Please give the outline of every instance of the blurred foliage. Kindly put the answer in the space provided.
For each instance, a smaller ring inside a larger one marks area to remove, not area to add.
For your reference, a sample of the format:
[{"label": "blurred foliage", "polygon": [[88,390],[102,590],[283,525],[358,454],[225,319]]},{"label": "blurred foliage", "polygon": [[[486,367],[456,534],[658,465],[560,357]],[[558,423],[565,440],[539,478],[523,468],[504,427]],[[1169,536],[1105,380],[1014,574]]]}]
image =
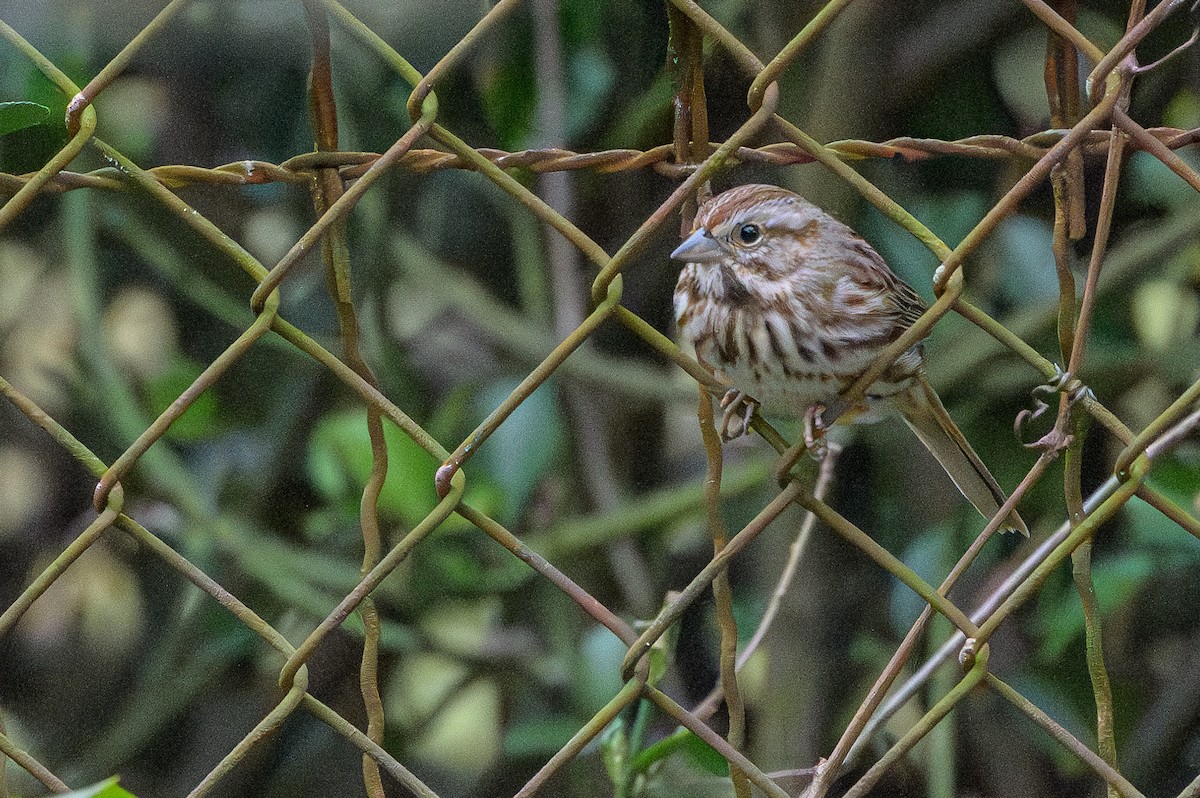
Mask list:
[{"label": "blurred foliage", "polygon": [[[0,705],[9,737],[79,784],[118,772],[136,796],[187,792],[277,701],[279,656],[149,552],[111,531],[0,642]],[[0,237],[0,371],[109,463],[250,323],[250,281],[179,220],[135,190],[44,196]],[[342,383],[270,334],[171,428],[124,481],[127,510],[296,643],[360,580],[359,502],[373,456],[361,405]],[[621,643],[462,519],[453,516],[378,589],[387,748],[445,796],[511,795],[620,689]],[[471,461],[467,501],[503,522],[623,618],[648,617],[711,556],[699,488],[704,470],[692,383],[618,325],[607,325],[507,421]],[[562,336],[554,314],[584,308],[590,275],[579,262],[553,263],[551,233],[478,173],[393,171],[356,207],[348,232],[363,350],[385,393],[449,448],[469,434]],[[1020,5],[965,2],[872,4],[837,21],[781,84],[793,121],[823,137],[1025,135],[1049,126],[1042,72],[1046,32]],[[439,84],[440,122],[476,147],[648,148],[672,141],[666,10],[659,2],[561,0],[555,17],[523,6]],[[101,135],[143,166],[285,159],[313,149],[307,116],[308,36],[300,3],[195,0],[97,101]],[[1192,700],[1200,645],[1200,544],[1137,499],[1096,540],[1094,575],[1117,703],[1121,761],[1147,794],[1174,794],[1200,770],[1200,702]],[[828,750],[923,603],[827,530],[818,529],[770,637],[745,671],[750,757],[767,768],[808,766]],[[1134,430],[1146,425],[1200,375],[1200,197],[1151,155],[1129,156],[1084,379]],[[981,524],[899,424],[855,430],[829,502],[929,580],[939,579]],[[6,606],[87,524],[94,480],[8,404],[0,403],[0,604]],[[935,795],[947,778],[960,794],[1092,796],[1097,779],[1025,719],[983,701],[951,716],[953,757],[913,756],[897,769],[886,795]],[[931,380],[1003,485],[1013,487],[1035,459],[1013,439],[1010,422],[1040,378],[976,328],[948,316],[929,341]],[[706,744],[640,704],[546,790],[556,795],[728,794],[727,765]],[[1066,727],[1090,741],[1095,713],[1084,664],[1082,610],[1066,569],[994,639],[994,668]],[[971,299],[1055,361],[1057,282],[1050,250],[1053,204],[1047,187],[1036,192],[967,265]],[[952,246],[959,242],[1025,168],[1022,163],[940,158],[856,165]],[[75,80],[87,81],[157,12],[162,4],[0,0],[0,15]],[[221,795],[359,795],[359,752],[309,717],[291,721],[236,770]],[[342,148],[383,152],[408,127],[407,84],[334,25],[334,70]],[[183,187],[179,195],[271,266],[314,220],[311,197],[301,185]],[[571,219],[611,252],[674,187],[655,171],[570,173],[551,190],[545,177],[514,169],[516,179],[559,200]],[[0,46],[0,172],[35,171],[66,142],[65,98],[9,46]],[[819,166],[758,166],[723,173],[715,188],[762,179],[800,189],[859,229],[927,299],[933,256]],[[419,69],[428,70],[480,17],[476,0],[347,5]],[[433,460],[391,425],[384,425],[389,473],[378,504],[388,545],[398,540],[434,507]],[[713,689],[718,642],[710,600],[685,615],[681,641],[654,653],[658,685],[690,706]],[[1060,464],[1021,505],[1035,541],[995,540],[953,596],[971,607],[1063,517]],[[1148,126],[1200,127],[1200,62],[1192,51],[1139,78],[1130,113]],[[801,514],[792,510],[730,570],[741,633],[746,637],[760,619]],[[818,4],[725,0],[701,4],[764,59],[801,28]],[[357,723],[361,622],[352,617],[310,662],[312,693]],[[774,495],[767,446],[747,439],[726,447],[726,523],[738,530]],[[338,353],[337,321],[317,256],[299,262],[284,286],[282,315]],[[626,274],[625,304],[660,329],[669,330],[673,235],[662,234]],[[745,120],[747,79],[717,46],[707,46],[708,104],[714,140]],[[1194,514],[1200,507],[1200,445],[1193,436],[1153,471],[1152,483]],[[1104,47],[1123,30],[1126,3],[1090,2],[1079,26]],[[1084,493],[1107,477],[1118,443],[1096,431],[1085,447]],[[1142,46],[1147,63],[1186,37],[1186,19],[1167,23]],[[1089,234],[1070,253],[1081,286],[1096,208],[1089,194]],[[38,795],[41,785],[9,766],[12,795]],[[86,149],[72,171],[109,166]],[[1086,163],[1089,189],[1100,186],[1102,159]],[[109,781],[86,796],[129,795]]]},{"label": "blurred foliage", "polygon": [[71,791],[67,793],[59,793],[67,798],[137,798],[133,794],[119,786],[118,779],[114,777],[87,788]]}]

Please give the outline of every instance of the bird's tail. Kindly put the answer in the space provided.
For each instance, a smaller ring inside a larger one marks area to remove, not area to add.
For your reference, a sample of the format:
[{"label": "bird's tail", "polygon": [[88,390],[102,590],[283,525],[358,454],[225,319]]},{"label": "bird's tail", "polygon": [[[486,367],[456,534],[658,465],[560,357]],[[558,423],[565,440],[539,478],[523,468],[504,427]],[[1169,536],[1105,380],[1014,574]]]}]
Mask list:
[{"label": "bird's tail", "polygon": [[[919,374],[912,387],[897,397],[904,420],[939,462],[961,492],[981,514],[990,519],[994,516],[1007,497],[946,410],[938,396],[923,374]],[[1004,522],[1004,531],[1016,530],[1028,537],[1029,531],[1015,509]]]}]

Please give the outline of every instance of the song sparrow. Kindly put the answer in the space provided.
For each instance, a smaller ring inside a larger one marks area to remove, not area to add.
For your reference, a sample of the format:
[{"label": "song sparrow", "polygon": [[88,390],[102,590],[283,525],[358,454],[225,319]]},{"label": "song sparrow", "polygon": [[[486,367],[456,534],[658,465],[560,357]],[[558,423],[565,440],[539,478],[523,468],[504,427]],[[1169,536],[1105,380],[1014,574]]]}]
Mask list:
[{"label": "song sparrow", "polygon": [[[734,388],[763,403],[770,412],[806,416],[810,425],[825,412],[836,411],[839,421],[870,422],[897,411],[947,472],[964,496],[986,517],[993,517],[1006,496],[947,412],[925,376],[923,345],[919,342],[894,361],[854,407],[841,407],[840,393],[870,365],[883,348],[903,333],[926,309],[919,295],[892,272],[879,254],[855,232],[798,195],[771,185],[743,185],[710,198],[699,208],[691,234],[671,255],[686,262],[674,292],[674,310],[681,335],[694,345],[698,358]],[[1007,528],[1029,533],[1015,511],[1005,521]],[[723,434],[729,435],[727,412]],[[743,423],[733,437],[746,431]]]}]

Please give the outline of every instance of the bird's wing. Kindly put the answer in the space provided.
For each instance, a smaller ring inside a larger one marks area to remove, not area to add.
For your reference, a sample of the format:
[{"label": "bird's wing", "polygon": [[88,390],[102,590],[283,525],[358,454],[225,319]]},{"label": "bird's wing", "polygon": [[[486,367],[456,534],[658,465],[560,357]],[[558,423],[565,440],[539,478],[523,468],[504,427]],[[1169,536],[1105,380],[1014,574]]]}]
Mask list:
[{"label": "bird's wing", "polygon": [[898,278],[894,278],[891,295],[891,300],[898,324],[904,328],[911,327],[926,310],[925,303],[918,293],[910,286]]}]

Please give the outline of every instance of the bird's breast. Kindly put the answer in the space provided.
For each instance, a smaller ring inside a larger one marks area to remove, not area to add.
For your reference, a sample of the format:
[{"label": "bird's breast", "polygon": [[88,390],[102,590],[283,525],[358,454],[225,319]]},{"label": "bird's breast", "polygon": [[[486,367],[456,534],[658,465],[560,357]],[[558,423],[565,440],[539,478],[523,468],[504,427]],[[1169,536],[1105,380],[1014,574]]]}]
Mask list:
[{"label": "bird's breast", "polygon": [[[681,336],[695,347],[698,358],[739,389],[759,400],[768,413],[798,414],[812,404],[827,404],[869,366],[881,348],[896,336],[885,329],[875,330],[871,319],[855,319],[824,305],[820,292],[798,293],[782,285],[779,290],[743,285],[744,291],[730,294],[718,267],[690,263],[681,273],[674,297],[675,313]],[[913,348],[871,391],[884,396],[901,388],[921,362],[919,349]]]}]

